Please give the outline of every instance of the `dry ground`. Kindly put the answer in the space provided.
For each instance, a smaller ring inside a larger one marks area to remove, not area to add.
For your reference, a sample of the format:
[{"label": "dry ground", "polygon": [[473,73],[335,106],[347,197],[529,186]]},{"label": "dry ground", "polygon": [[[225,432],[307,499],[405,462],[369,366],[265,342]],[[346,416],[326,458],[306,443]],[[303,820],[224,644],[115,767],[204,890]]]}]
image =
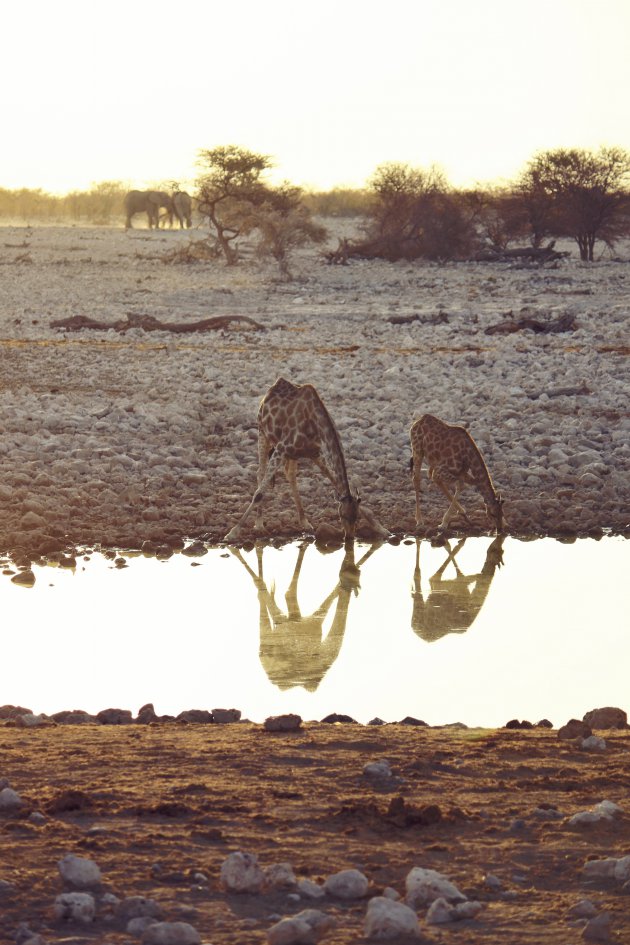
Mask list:
[{"label": "dry ground", "polygon": [[[219,869],[227,854],[236,850],[257,854],[261,866],[289,862],[298,876],[321,882],[337,870],[355,866],[369,877],[371,896],[391,885],[404,895],[404,878],[413,866],[431,867],[448,876],[467,896],[484,904],[476,919],[447,926],[427,926],[420,913],[423,941],[498,945],[528,943],[566,945],[580,941],[583,924],[567,914],[585,896],[611,916],[612,941],[630,941],[629,889],[618,883],[585,883],[581,872],[586,859],[630,854],[628,732],[605,732],[606,752],[585,752],[548,730],[449,730],[390,725],[381,728],[310,723],[297,733],[272,734],[243,722],[237,725],[62,726],[29,731],[0,727],[0,769],[26,802],[21,813],[0,819],[0,879],[11,884],[0,891],[0,940],[9,942],[21,921],[50,942],[129,942],[133,939],[100,906],[95,923],[84,928],[53,921],[53,900],[63,889],[56,863],[69,852],[93,859],[102,870],[102,890],[123,898],[138,894],[158,901],[168,921],[185,920],[197,928],[204,943],[262,943],[272,922],[312,904],[290,900],[285,893],[229,896],[220,888]],[[362,942],[366,901],[345,903],[327,898],[313,905],[336,917],[338,926],[325,940],[338,945]],[[583,828],[568,827],[568,817],[607,798],[624,809],[620,820]],[[399,782],[381,787],[362,775],[365,763],[387,757]],[[44,811],[46,821],[38,826],[27,819],[31,811]],[[426,805],[437,805],[434,815],[413,820]],[[388,813],[392,799],[404,798],[404,809]],[[484,882],[487,874],[499,878],[498,889]],[[207,880],[192,879],[199,871]]]}]

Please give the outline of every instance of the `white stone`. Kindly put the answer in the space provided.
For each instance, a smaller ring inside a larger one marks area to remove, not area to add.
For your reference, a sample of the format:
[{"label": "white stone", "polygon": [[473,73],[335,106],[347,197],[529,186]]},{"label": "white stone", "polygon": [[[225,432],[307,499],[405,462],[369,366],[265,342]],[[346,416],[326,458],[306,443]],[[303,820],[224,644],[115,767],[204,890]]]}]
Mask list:
[{"label": "white stone", "polygon": [[289,863],[274,864],[266,868],[263,873],[263,883],[265,888],[270,889],[294,889],[297,884],[296,877],[292,867]]},{"label": "white stone", "polygon": [[238,851],[230,854],[222,864],[220,875],[222,885],[228,892],[243,893],[257,893],[261,890],[264,876],[255,855]]},{"label": "white stone", "polygon": [[69,893],[63,893],[57,896],[54,902],[54,915],[56,919],[60,920],[80,922],[86,924],[92,922],[95,916],[96,908],[94,897],[88,893],[73,892]]},{"label": "white stone", "polygon": [[605,799],[594,806],[594,812],[600,812],[605,816],[612,819],[621,816],[622,812],[622,808],[614,802]]},{"label": "white stone", "polygon": [[369,901],[364,926],[364,934],[366,938],[373,939],[385,940],[404,935],[419,937],[420,933],[418,918],[414,910],[405,904],[393,901],[389,898],[383,896],[373,898]]},{"label": "white stone", "polygon": [[301,912],[290,918],[282,919],[269,929],[267,935],[269,945],[313,945],[334,926],[334,920],[329,916],[319,910],[309,909]]},{"label": "white stone", "polygon": [[463,902],[467,899],[456,886],[444,876],[436,871],[415,866],[406,877],[406,902],[413,908],[426,905],[439,898],[443,898],[448,902]]},{"label": "white stone", "polygon": [[21,807],[23,803],[19,794],[9,787],[4,787],[0,792],[0,810],[13,810]]},{"label": "white stone", "polygon": [[482,909],[482,904],[477,901],[467,901],[465,902],[456,904],[454,907],[455,918],[459,920],[473,919]]},{"label": "white stone", "polygon": [[364,775],[375,778],[391,778],[392,774],[391,766],[387,760],[383,759],[381,760],[367,763],[364,767],[363,770]]},{"label": "white stone", "polygon": [[618,862],[617,858],[606,858],[602,859],[587,861],[584,865],[582,872],[585,879],[607,879],[614,878],[615,872],[615,868]]},{"label": "white stone", "polygon": [[200,935],[194,927],[186,922],[178,921],[174,922],[155,922],[145,928],[142,938],[143,945],[200,945],[201,941]]},{"label": "white stone", "polygon": [[329,894],[344,899],[349,899],[362,898],[367,894],[369,883],[367,877],[362,873],[355,869],[347,869],[338,872],[327,878],[324,885],[325,891]]},{"label": "white stone", "polygon": [[101,880],[101,873],[99,867],[91,860],[79,857],[73,854],[67,854],[58,864],[58,868],[64,882],[78,888],[89,888],[98,885]]},{"label": "white stone", "polygon": [[450,905],[444,898],[441,897],[434,900],[431,904],[426,915],[426,920],[427,924],[432,925],[448,923],[455,919],[455,911],[454,906]]},{"label": "white stone", "polygon": [[625,882],[630,880],[630,855],[629,855],[616,859],[613,874],[615,879],[621,882]]},{"label": "white stone", "polygon": [[581,747],[586,750],[595,751],[601,751],[606,749],[606,742],[601,736],[592,735],[583,739],[581,743]]},{"label": "white stone", "polygon": [[569,910],[569,915],[576,918],[593,918],[597,913],[597,909],[591,900],[587,899],[582,899],[572,907]]},{"label": "white stone", "polygon": [[397,890],[389,886],[384,888],[382,896],[388,899],[395,901],[400,901],[401,897]]},{"label": "white stone", "polygon": [[304,878],[299,881],[297,885],[298,891],[303,898],[312,899],[319,899],[325,897],[325,892],[324,888],[314,881]]}]

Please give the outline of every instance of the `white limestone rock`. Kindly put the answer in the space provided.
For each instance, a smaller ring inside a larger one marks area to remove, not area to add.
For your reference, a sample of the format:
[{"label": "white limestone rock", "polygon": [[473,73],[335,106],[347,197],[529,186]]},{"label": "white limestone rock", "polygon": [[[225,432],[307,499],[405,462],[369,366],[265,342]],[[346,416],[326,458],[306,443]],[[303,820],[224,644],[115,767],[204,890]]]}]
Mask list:
[{"label": "white limestone rock", "polygon": [[146,927],[142,937],[143,945],[200,945],[201,937],[195,928],[187,922],[175,921],[177,922],[156,922]]},{"label": "white limestone rock", "polygon": [[4,787],[0,792],[0,810],[7,811],[18,810],[22,805],[22,800],[20,796],[16,791],[9,787]]},{"label": "white limestone rock", "polygon": [[367,939],[386,940],[405,935],[415,937],[420,937],[420,928],[416,912],[404,903],[397,902],[385,896],[373,898],[369,901],[364,926],[364,934]]},{"label": "white limestone rock", "polygon": [[84,889],[94,887],[99,885],[101,880],[101,873],[99,867],[91,860],[79,857],[73,854],[67,854],[58,864],[58,868],[64,883],[79,889]]},{"label": "white limestone rock", "polygon": [[355,899],[362,898],[367,894],[369,883],[367,877],[357,869],[347,869],[337,872],[326,879],[324,886],[325,892],[340,899]]},{"label": "white limestone rock", "polygon": [[430,925],[445,924],[454,920],[454,907],[449,904],[444,898],[440,897],[432,902],[426,914],[426,922]]},{"label": "white limestone rock", "polygon": [[313,945],[321,939],[329,930],[333,928],[335,923],[333,918],[318,910],[312,909],[307,909],[289,918],[282,919],[269,929],[267,935],[269,945]]},{"label": "white limestone rock", "polygon": [[90,893],[78,892],[69,892],[58,895],[55,900],[53,908],[55,919],[65,921],[72,921],[84,924],[88,924],[93,921],[96,911],[96,905],[94,897]]},{"label": "white limestone rock", "polygon": [[592,735],[580,741],[582,749],[589,751],[602,751],[606,749],[606,741],[601,736]]},{"label": "white limestone rock", "polygon": [[297,882],[295,874],[292,867],[289,863],[277,863],[265,868],[263,872],[263,885],[266,890],[273,889],[287,889],[292,890],[296,888]]},{"label": "white limestone rock", "polygon": [[377,779],[387,779],[392,777],[392,770],[388,761],[384,759],[367,763],[363,769],[363,774],[367,777]]},{"label": "white limestone rock", "polygon": [[406,901],[409,906],[416,908],[427,905],[437,899],[442,898],[451,903],[464,902],[467,898],[453,883],[440,873],[436,871],[415,866],[406,877]]},{"label": "white limestone rock", "polygon": [[323,898],[326,894],[324,888],[317,883],[304,877],[297,883],[297,890],[302,898],[315,900]]},{"label": "white limestone rock", "polygon": [[263,872],[259,866],[256,855],[236,851],[228,856],[222,865],[220,874],[221,882],[226,891],[236,893],[259,893],[262,887],[264,878]]}]

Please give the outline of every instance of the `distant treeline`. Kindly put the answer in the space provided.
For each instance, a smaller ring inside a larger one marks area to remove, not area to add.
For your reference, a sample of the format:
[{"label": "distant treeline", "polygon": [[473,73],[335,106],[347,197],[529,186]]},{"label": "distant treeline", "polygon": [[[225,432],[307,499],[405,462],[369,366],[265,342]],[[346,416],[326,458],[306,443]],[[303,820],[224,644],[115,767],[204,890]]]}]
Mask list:
[{"label": "distant treeline", "polygon": [[0,188],[0,217],[34,223],[39,222],[73,222],[97,225],[118,224],[124,220],[123,202],[124,196],[129,188],[119,181],[107,181],[95,184],[87,191],[73,191],[62,196],[50,194],[40,189],[31,189],[25,188],[14,190]]},{"label": "distant treeline", "polygon": [[[361,238],[342,241],[328,261],[344,263],[353,256],[391,260],[423,258],[437,260],[481,258],[485,253],[502,254],[514,243],[540,250],[545,242],[561,237],[576,240],[582,261],[593,261],[597,241],[612,250],[618,240],[630,237],[630,152],[618,147],[601,147],[597,152],[581,149],[557,149],[536,154],[517,178],[501,187],[453,188],[438,167],[424,169],[397,162],[380,164],[364,188],[341,187],[322,192],[306,191],[287,183],[274,188],[264,177],[273,166],[271,158],[231,144],[199,152],[202,171],[192,186],[198,220],[205,222],[218,249],[231,265],[238,259],[238,237],[258,230],[270,254],[285,261],[291,247],[324,240],[324,231],[311,217],[347,217],[361,219]],[[90,190],[55,196],[38,189],[0,190],[0,218],[36,222],[70,222],[97,225],[122,225],[124,196],[129,187],[119,180],[94,184]],[[178,187],[175,181],[163,184],[160,189],[171,192]]]},{"label": "distant treeline", "polygon": [[[71,222],[98,225],[123,225],[125,217],[123,203],[124,197],[130,188],[119,181],[106,181],[95,184],[87,191],[74,191],[61,196],[51,194],[41,189],[12,189],[0,188],[0,218],[34,222]],[[367,215],[372,195],[366,189],[336,188],[325,192],[306,192],[303,196],[304,203],[313,215],[343,217],[357,217]]]}]

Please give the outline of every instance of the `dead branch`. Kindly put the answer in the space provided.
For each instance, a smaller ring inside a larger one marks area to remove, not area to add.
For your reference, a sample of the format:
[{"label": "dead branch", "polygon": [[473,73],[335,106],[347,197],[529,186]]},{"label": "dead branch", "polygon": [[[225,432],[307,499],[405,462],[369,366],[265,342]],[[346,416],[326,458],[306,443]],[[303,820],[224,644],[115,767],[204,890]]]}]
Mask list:
[{"label": "dead branch", "polygon": [[531,247],[496,250],[488,250],[478,254],[474,257],[472,261],[479,262],[511,262],[517,260],[523,260],[533,262],[544,263],[560,259],[569,256],[569,252],[559,252],[554,249],[555,240],[544,247]]},{"label": "dead branch", "polygon": [[489,327],[484,330],[486,335],[511,333],[523,330],[531,330],[537,333],[557,333],[577,330],[577,326],[574,315],[566,314],[554,319],[543,321],[529,317],[525,317],[517,320],[509,319]]},{"label": "dead branch", "polygon": [[565,396],[590,395],[593,393],[592,392],[586,383],[582,381],[582,384],[576,387],[570,387],[558,388],[528,393],[529,399],[535,400],[539,398],[542,394],[546,394],[550,398]]},{"label": "dead branch", "polygon": [[177,333],[185,333],[232,329],[239,330],[266,330],[263,325],[246,316],[234,315],[228,315],[209,318],[187,323],[163,322],[153,316],[128,313],[126,318],[112,322],[104,322],[82,315],[78,315],[50,323],[51,327],[66,331],[77,331],[86,329],[105,330],[112,330],[123,333],[131,329],[137,328],[147,331],[167,331]]}]

